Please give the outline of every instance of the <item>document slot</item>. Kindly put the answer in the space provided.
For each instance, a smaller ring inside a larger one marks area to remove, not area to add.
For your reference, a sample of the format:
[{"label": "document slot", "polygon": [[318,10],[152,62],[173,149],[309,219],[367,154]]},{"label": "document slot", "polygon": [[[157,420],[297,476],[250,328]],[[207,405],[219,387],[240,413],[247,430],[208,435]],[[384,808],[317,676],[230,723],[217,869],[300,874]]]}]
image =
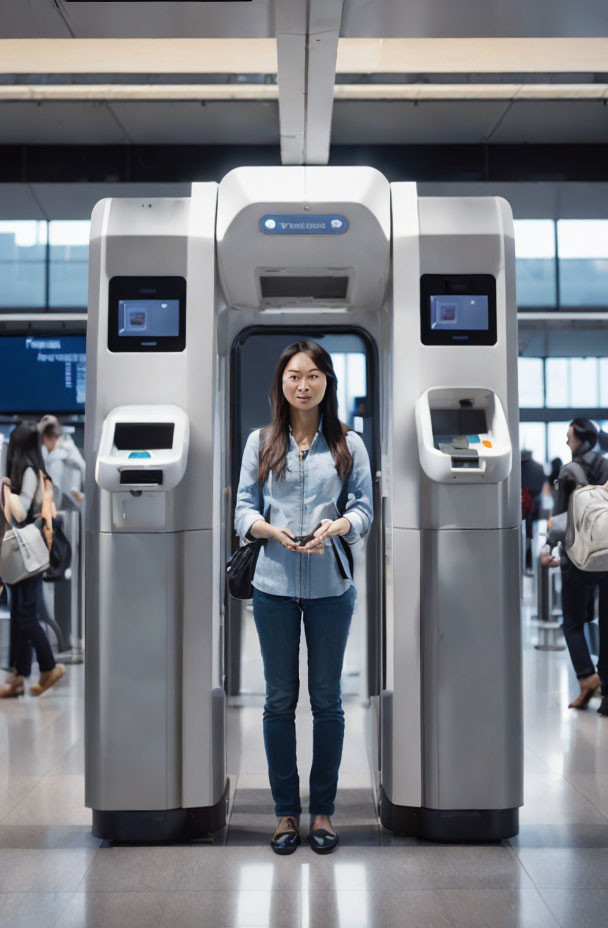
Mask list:
[{"label": "document slot", "polygon": [[120,476],[120,484],[123,485],[163,485],[163,471],[159,469],[130,469],[121,471]]}]

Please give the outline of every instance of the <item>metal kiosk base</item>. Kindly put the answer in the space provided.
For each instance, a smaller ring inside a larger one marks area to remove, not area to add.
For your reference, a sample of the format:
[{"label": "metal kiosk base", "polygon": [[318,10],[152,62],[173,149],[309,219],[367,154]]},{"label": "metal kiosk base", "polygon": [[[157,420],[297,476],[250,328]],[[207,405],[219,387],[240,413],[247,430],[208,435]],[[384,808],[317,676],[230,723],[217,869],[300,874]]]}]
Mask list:
[{"label": "metal kiosk base", "polygon": [[157,843],[170,842],[180,842],[205,837],[222,829],[226,825],[229,794],[229,781],[221,798],[213,807],[146,811],[108,811],[92,810],[92,833],[95,837],[116,842],[136,843],[145,842]]},{"label": "metal kiosk base", "polygon": [[440,810],[399,806],[393,804],[381,789],[380,814],[382,825],[397,834],[434,841],[453,842],[476,842],[497,841],[517,835],[519,830],[519,808],[499,810]]}]

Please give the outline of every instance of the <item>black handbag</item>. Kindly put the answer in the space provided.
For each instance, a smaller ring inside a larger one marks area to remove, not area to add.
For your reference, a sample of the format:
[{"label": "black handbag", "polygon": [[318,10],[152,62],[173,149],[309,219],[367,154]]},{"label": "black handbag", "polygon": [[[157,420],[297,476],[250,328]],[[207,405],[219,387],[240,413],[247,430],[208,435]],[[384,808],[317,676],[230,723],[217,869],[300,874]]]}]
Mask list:
[{"label": "black handbag", "polygon": [[59,516],[52,519],[53,527],[53,539],[49,554],[50,565],[43,578],[47,582],[54,582],[65,579],[65,573],[71,564],[72,558],[72,547],[64,531],[63,522]]},{"label": "black handbag", "polygon": [[227,562],[226,570],[229,592],[235,599],[251,599],[253,595],[253,587],[252,583],[260,550],[267,539],[257,539],[238,548]]}]

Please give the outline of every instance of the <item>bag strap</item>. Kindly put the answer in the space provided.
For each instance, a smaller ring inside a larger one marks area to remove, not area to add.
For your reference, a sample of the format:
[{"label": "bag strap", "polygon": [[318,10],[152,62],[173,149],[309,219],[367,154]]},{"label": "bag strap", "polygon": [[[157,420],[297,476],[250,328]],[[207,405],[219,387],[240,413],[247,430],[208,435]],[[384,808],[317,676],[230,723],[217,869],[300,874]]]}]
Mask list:
[{"label": "bag strap", "polygon": [[347,491],[348,481],[352,473],[353,468],[351,463],[351,466],[344,479],[339,497],[336,506],[340,516],[343,516],[346,509],[348,492]]},{"label": "bag strap", "polygon": [[52,482],[41,470],[39,473],[43,486],[43,495],[41,509],[41,513],[44,523],[43,532],[47,546],[50,552],[52,545],[54,532],[53,525],[53,519],[57,514],[54,502],[54,496]]},{"label": "bag strap", "polygon": [[0,545],[1,545],[5,533],[8,526],[8,522],[4,510],[5,489],[6,485],[3,480],[0,484]]}]

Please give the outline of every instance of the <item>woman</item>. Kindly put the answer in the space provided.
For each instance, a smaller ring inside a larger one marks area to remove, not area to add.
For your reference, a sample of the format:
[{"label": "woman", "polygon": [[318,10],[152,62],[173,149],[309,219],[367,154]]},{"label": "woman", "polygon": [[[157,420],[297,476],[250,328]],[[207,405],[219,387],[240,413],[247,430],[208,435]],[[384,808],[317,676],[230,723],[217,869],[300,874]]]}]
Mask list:
[{"label": "woman", "polygon": [[[299,644],[302,617],[308,649],[308,683],[313,715],[313,760],[310,777],[311,848],[320,853],[330,852],[339,841],[331,824],[343,743],[344,719],[340,696],[340,675],[356,593],[345,547],[368,533],[373,518],[371,473],[368,456],[361,438],[338,419],[337,383],[330,355],[315,341],[302,341],[285,348],[275,369],[270,396],[273,418],[270,425],[249,435],[244,451],[235,514],[235,529],[241,537],[268,539],[259,554],[254,579],[253,610],[263,658],[266,687],[263,728],[271,789],[279,822],[270,845],[279,854],[293,853],[301,841],[298,831],[301,811],[296,753],[295,716],[299,687]],[[348,494],[344,515],[339,514],[337,503]]]},{"label": "woman", "polygon": [[[65,675],[65,665],[56,663],[46,634],[39,620],[42,591],[42,574],[37,574],[9,586],[10,600],[10,663],[14,670],[7,683],[0,691],[0,698],[10,698],[25,694],[25,680],[31,675],[32,646],[36,652],[40,673],[39,682],[30,688],[30,694],[39,696]],[[40,435],[35,424],[27,422],[17,426],[10,435],[7,462],[7,478],[3,479],[4,514],[8,522],[14,521],[22,525],[30,523],[41,510],[44,493],[53,493],[50,481],[43,480],[41,473],[46,477],[41,450]]]}]

